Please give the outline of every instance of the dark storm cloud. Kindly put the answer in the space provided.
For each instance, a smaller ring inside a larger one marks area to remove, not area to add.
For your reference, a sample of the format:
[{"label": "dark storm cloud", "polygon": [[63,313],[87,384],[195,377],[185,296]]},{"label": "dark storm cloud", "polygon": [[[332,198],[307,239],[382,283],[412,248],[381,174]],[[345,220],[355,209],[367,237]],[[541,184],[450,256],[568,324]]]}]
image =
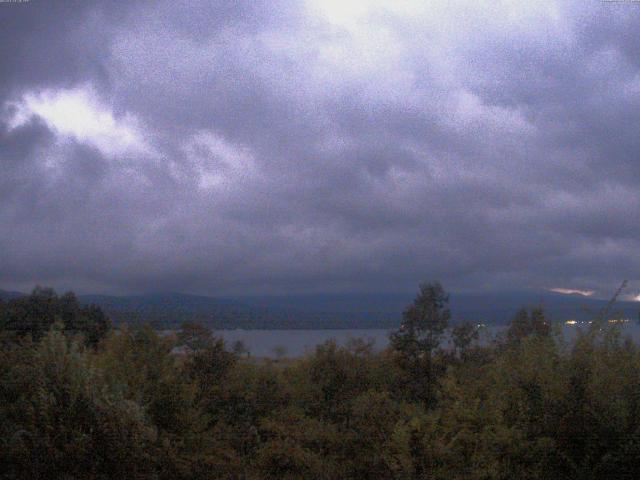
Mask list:
[{"label": "dark storm cloud", "polygon": [[405,290],[424,278],[441,278],[449,288],[558,287],[609,290],[624,276],[640,289],[635,252],[640,245],[639,138],[640,113],[639,6],[632,4],[546,2],[534,4],[445,2],[219,2],[32,2],[0,5],[0,167],[0,286],[20,287],[39,282],[90,290],[177,290],[207,293],[292,290]]}]

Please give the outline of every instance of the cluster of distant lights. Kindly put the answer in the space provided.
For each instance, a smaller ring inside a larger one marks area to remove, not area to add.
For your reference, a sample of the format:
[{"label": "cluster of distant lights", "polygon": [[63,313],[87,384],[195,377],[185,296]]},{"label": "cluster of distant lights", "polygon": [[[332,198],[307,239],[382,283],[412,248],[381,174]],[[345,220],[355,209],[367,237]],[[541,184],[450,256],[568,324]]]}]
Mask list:
[{"label": "cluster of distant lights", "polygon": [[[596,291],[590,290],[569,289],[563,288],[551,288],[547,290],[552,292],[570,295],[574,295],[576,294],[588,297],[593,295]],[[584,321],[579,321],[575,319],[569,319],[564,322],[565,325],[570,326],[592,324],[594,320]],[[620,318],[616,319],[609,319],[606,323],[613,324],[623,324],[630,323],[631,320],[627,318]],[[487,325],[483,323],[479,323],[475,325],[477,329],[487,328]],[[640,301],[640,294],[633,297],[633,301]]]},{"label": "cluster of distant lights", "polygon": [[[564,322],[565,325],[570,326],[591,324],[595,322],[593,320],[585,321],[580,321],[573,319],[569,319]],[[606,323],[613,324],[626,324],[631,322],[631,320],[627,318],[621,318],[617,319],[609,319]],[[488,328],[486,324],[482,323],[477,323],[476,328],[477,330]]]},{"label": "cluster of distant lights", "polygon": [[[574,319],[570,319],[565,321],[565,325],[569,325],[571,326],[581,324],[592,324],[594,320],[584,321],[578,321]],[[609,318],[608,323],[613,324],[620,324],[629,323],[631,319],[625,318],[620,318],[618,319],[610,319]]]}]

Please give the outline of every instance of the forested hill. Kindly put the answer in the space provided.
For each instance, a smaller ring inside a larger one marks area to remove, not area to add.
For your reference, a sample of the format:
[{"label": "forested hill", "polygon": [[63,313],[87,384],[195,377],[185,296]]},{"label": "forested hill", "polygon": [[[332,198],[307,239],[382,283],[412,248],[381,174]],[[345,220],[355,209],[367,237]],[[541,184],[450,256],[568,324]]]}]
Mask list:
[{"label": "forested hill", "polygon": [[[218,329],[253,329],[309,328],[313,329],[334,328],[395,328],[398,324],[403,310],[413,299],[412,294],[344,294],[322,295],[250,296],[232,298],[221,298],[173,293],[165,294],[152,294],[131,296],[81,295],[78,300],[83,304],[96,304],[106,312],[115,324],[124,323],[132,324],[151,323],[160,328],[175,328],[185,321],[197,321]],[[453,293],[449,296],[453,322],[468,321],[490,325],[507,324],[521,307],[531,307],[542,306],[553,321],[561,322],[569,319],[586,320],[591,319],[607,304],[607,300],[597,299],[576,295],[565,295],[542,291],[525,291],[527,292]],[[622,301],[616,303],[613,312],[634,320],[638,318],[640,303]],[[19,292],[0,291],[0,298],[8,299],[20,296]]]}]

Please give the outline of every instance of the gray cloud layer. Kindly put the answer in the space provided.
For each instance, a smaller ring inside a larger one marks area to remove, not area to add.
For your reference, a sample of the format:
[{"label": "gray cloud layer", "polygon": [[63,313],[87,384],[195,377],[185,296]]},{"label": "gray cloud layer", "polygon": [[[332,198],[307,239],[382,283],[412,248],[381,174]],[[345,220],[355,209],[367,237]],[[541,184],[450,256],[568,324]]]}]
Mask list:
[{"label": "gray cloud layer", "polygon": [[31,2],[0,5],[0,286],[17,288],[43,282],[86,290],[172,290],[196,292],[407,290],[424,278],[439,278],[451,289],[555,287],[609,290],[624,277],[639,290],[640,146],[640,4],[598,2],[444,2],[324,1],[310,2],[258,1],[213,3],[209,1]]}]

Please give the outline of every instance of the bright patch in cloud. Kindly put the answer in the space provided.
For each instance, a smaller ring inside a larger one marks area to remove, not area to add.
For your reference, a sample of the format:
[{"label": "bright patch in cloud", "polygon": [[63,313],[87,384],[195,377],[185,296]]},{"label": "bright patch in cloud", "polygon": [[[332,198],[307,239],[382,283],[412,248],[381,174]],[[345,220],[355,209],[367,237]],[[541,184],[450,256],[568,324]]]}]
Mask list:
[{"label": "bright patch in cloud", "polygon": [[126,155],[147,153],[151,150],[144,140],[137,118],[130,114],[117,117],[108,107],[101,103],[93,89],[84,87],[74,89],[52,90],[25,94],[20,100],[11,104],[15,112],[9,120],[9,128],[14,129],[26,124],[34,117],[40,118],[61,140],[70,139],[93,146],[110,158]]},{"label": "bright patch in cloud", "polygon": [[207,190],[227,186],[231,183],[241,182],[253,173],[255,169],[255,164],[253,156],[247,148],[230,142],[223,137],[212,132],[203,131],[192,136],[183,149],[190,160],[198,175],[199,179],[198,183],[200,188]]},{"label": "bright patch in cloud", "polygon": [[397,0],[393,1],[387,0],[312,0],[307,3],[311,11],[318,14],[329,22],[336,25],[349,28],[362,21],[372,14],[383,13],[401,16],[409,16],[421,13],[425,10],[425,5],[421,2],[413,0]]},{"label": "bright patch in cloud", "polygon": [[591,296],[596,292],[592,290],[569,289],[565,288],[550,288],[549,291],[562,294],[571,295],[578,295],[587,296],[587,297]]}]

